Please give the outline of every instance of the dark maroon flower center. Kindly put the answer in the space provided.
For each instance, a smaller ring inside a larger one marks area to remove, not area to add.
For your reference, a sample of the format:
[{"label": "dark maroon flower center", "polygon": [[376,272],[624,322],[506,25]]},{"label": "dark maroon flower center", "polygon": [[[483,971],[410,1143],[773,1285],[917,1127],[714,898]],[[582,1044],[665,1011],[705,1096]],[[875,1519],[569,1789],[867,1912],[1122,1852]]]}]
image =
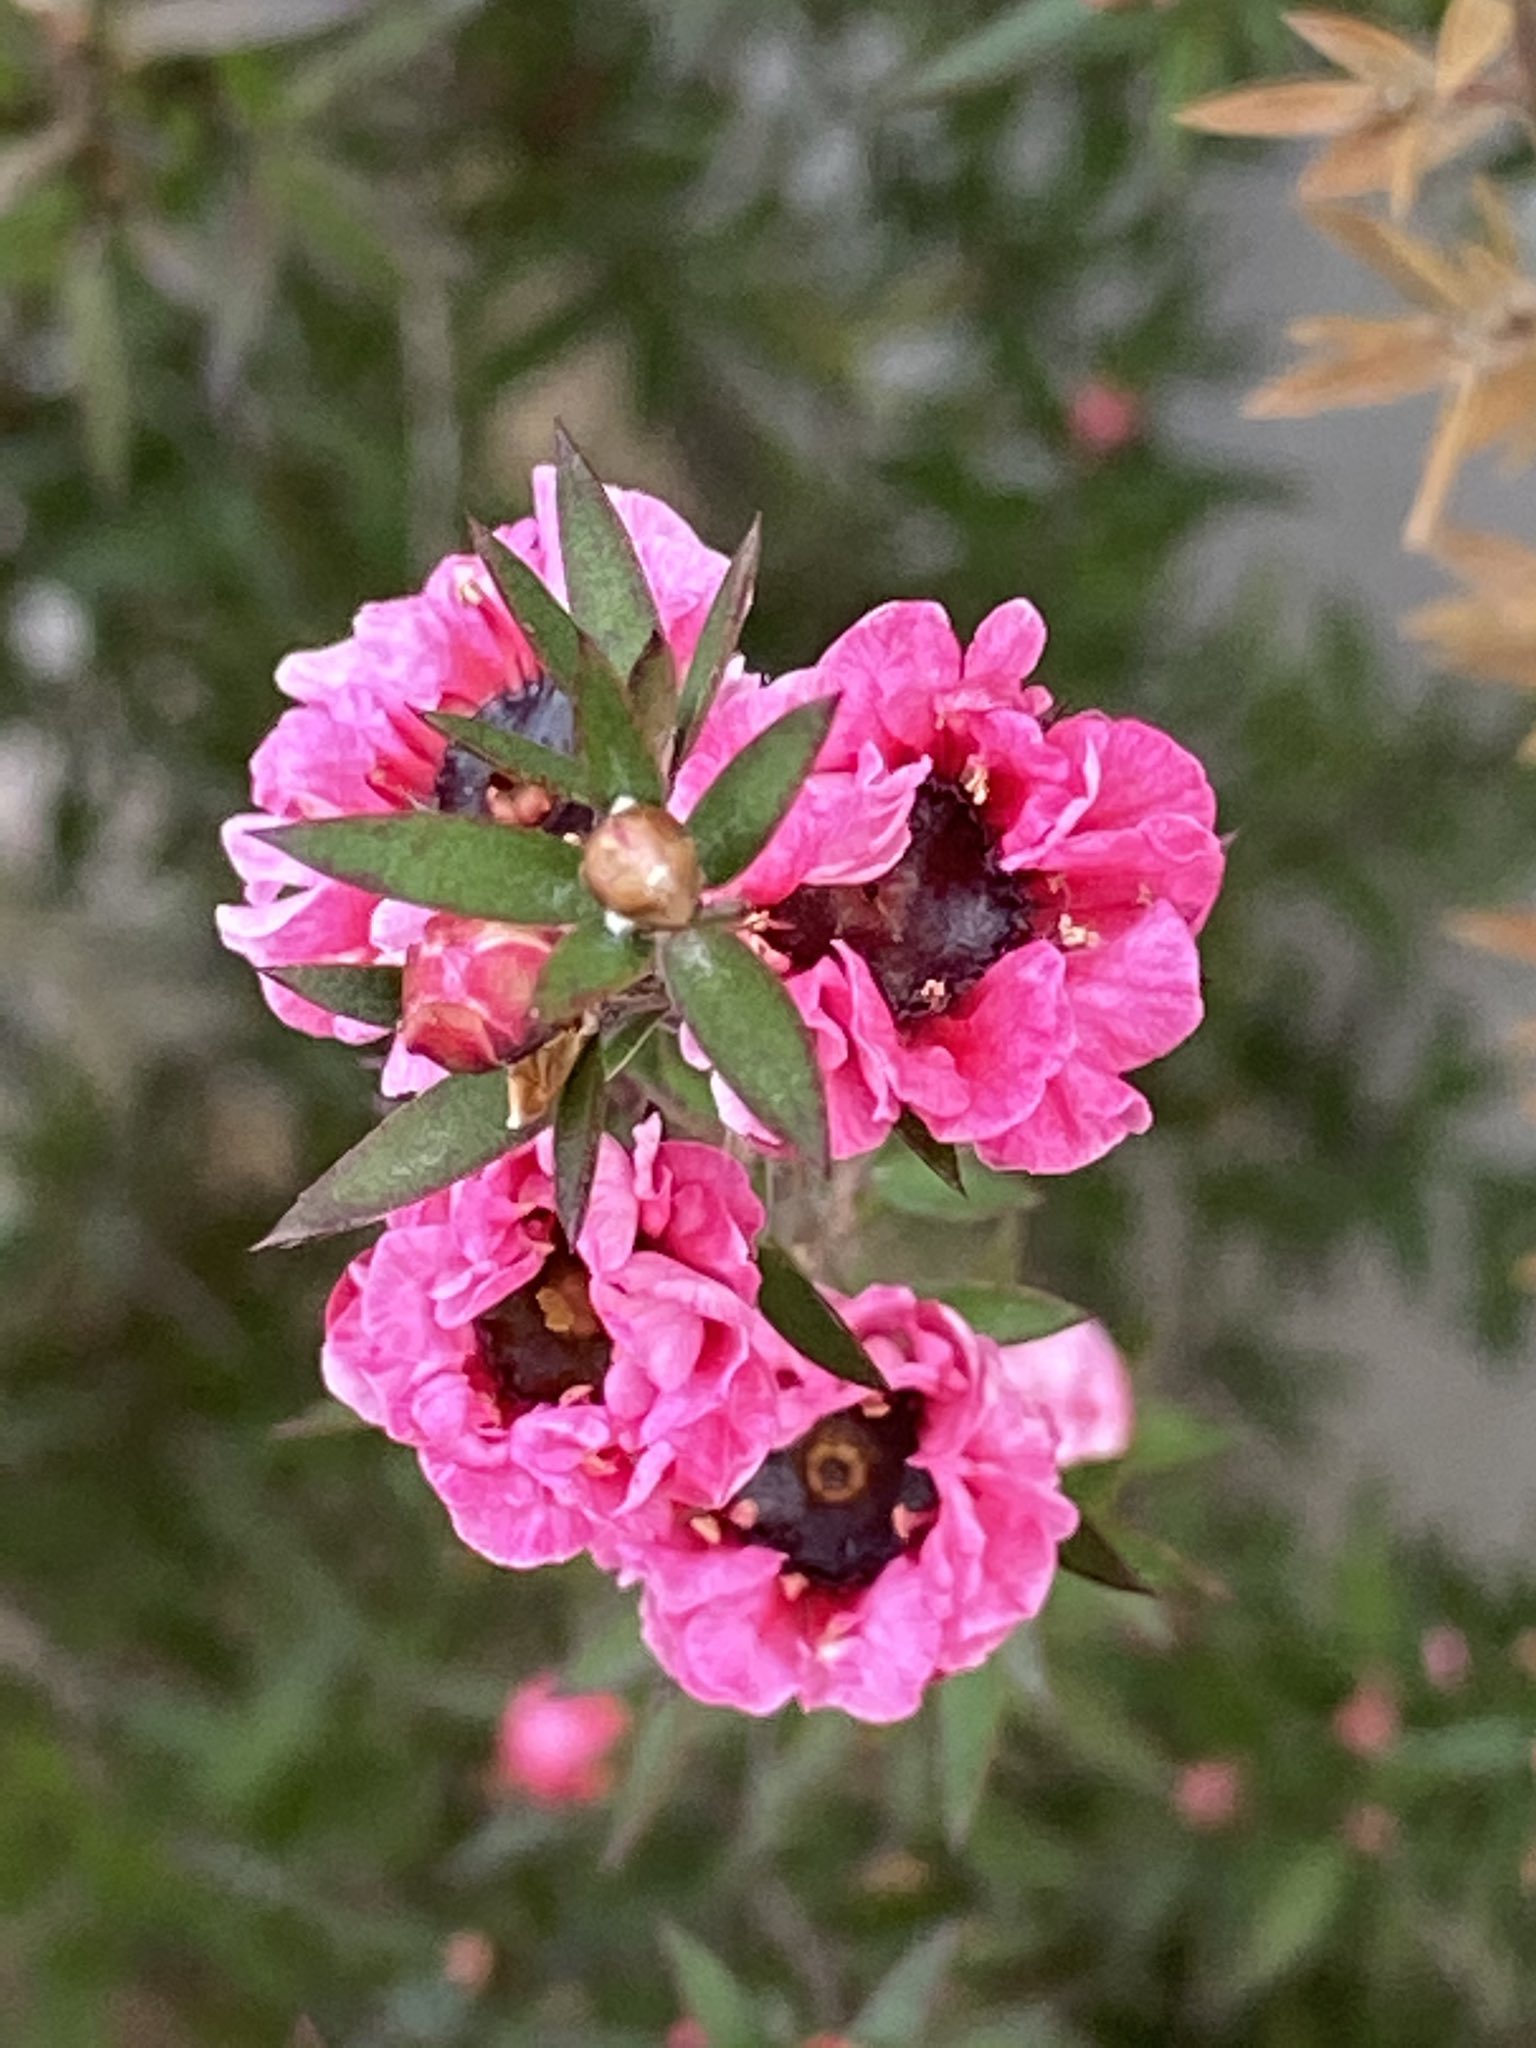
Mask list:
[{"label": "dark maroon flower center", "polygon": [[521,1288],[475,1320],[476,1355],[469,1368],[473,1382],[496,1401],[506,1423],[531,1406],[556,1403],[580,1390],[600,1391],[612,1355],[612,1341],[591,1307],[587,1271],[556,1226],[549,1255],[539,1273]]},{"label": "dark maroon flower center", "polygon": [[993,837],[980,811],[957,783],[932,777],[916,793],[910,817],[911,840],[907,851],[886,874],[867,884],[800,888],[773,910],[767,936],[799,972],[810,966],[839,938],[863,957],[895,1017],[902,1022],[943,1012],[973,987],[997,960],[1035,935],[1031,906],[1019,878],[1001,870]]},{"label": "dark maroon flower center", "polygon": [[[551,795],[536,784],[522,783],[455,743],[448,744],[434,785],[434,801],[441,811],[539,828],[557,835],[589,832],[595,819],[588,806]],[[544,676],[504,690],[480,707],[475,718],[500,731],[514,733],[564,754],[575,752],[574,712],[568,695],[549,678]]]},{"label": "dark maroon flower center", "polygon": [[789,1448],[771,1454],[726,1510],[725,1519],[746,1543],[772,1547],[784,1553],[786,1570],[823,1589],[852,1590],[871,1584],[888,1563],[918,1545],[940,1502],[929,1471],[909,1462],[919,1445],[923,1408],[921,1396],[901,1391],[885,1401],[867,1403],[828,1415]]}]

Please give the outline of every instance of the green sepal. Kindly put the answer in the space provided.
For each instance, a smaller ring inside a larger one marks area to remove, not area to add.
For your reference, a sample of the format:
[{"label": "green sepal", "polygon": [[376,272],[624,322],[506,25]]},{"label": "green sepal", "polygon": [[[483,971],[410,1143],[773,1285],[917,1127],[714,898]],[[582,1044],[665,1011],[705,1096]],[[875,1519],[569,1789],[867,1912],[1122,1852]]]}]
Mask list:
[{"label": "green sepal", "polygon": [[453,744],[521,781],[533,782],[558,794],[580,800],[591,798],[595,792],[581,760],[490,724],[487,720],[443,712],[423,712],[423,721]]},{"label": "green sepal", "polygon": [[401,1012],[402,971],[394,966],[335,963],[261,968],[262,975],[324,1010],[341,1017],[389,1029],[398,1023]]},{"label": "green sepal", "polygon": [[560,1091],[554,1114],[554,1174],[556,1213],[569,1244],[574,1245],[584,1219],[597,1166],[604,1123],[605,1078],[599,1043],[594,1036],[585,1044]]},{"label": "green sepal", "polygon": [[433,812],[401,813],[291,823],[260,835],[302,864],[375,894],[467,916],[534,925],[566,925],[592,910],[592,900],[580,879],[581,849],[545,833]]},{"label": "green sepal", "polygon": [[595,642],[618,673],[627,676],[660,626],[655,602],[635,548],[604,485],[561,425],[555,433],[557,512],[561,552],[572,617]]},{"label": "green sepal", "polygon": [[677,758],[685,756],[709,711],[731,657],[736,652],[745,621],[753,601],[761,547],[761,520],[756,517],[728,566],[703,625],[691,659],[678,708]]},{"label": "green sepal", "polygon": [[1131,1565],[1097,1525],[1083,1515],[1075,1532],[1059,1546],[1058,1563],[1062,1570],[1117,1590],[1155,1598],[1155,1590]]},{"label": "green sepal", "polygon": [[795,800],[826,738],[838,706],[838,697],[830,696],[794,708],[765,729],[739,751],[704,792],[687,820],[707,881],[719,887],[739,875],[764,848]]},{"label": "green sepal", "polygon": [[876,1391],[889,1392],[888,1383],[851,1328],[803,1271],[789,1252],[766,1236],[759,1242],[758,1259],[761,1282],[757,1307],[774,1329],[807,1358],[839,1378]]},{"label": "green sepal", "polygon": [[574,927],[557,945],[541,971],[532,1001],[535,1013],[543,1022],[555,1024],[577,1015],[595,998],[627,988],[650,968],[653,954],[652,942],[637,932],[614,934],[604,922],[594,920]]},{"label": "green sepal", "polygon": [[789,1141],[810,1164],[825,1167],[828,1147],[826,1110],[821,1077],[808,1030],[779,978],[727,927],[696,927],[668,937],[658,950],[667,991],[708,1058],[752,1114],[774,1134]]},{"label": "green sepal", "polygon": [[478,1170],[526,1137],[507,1130],[508,1096],[505,1070],[482,1074],[450,1075],[392,1112],[303,1193],[256,1248],[261,1249],[287,1246],[369,1224]]},{"label": "green sepal", "polygon": [[940,1297],[978,1330],[1003,1345],[1026,1342],[1054,1334],[1089,1319],[1090,1312],[1044,1290],[1023,1285],[959,1282],[938,1288]]}]

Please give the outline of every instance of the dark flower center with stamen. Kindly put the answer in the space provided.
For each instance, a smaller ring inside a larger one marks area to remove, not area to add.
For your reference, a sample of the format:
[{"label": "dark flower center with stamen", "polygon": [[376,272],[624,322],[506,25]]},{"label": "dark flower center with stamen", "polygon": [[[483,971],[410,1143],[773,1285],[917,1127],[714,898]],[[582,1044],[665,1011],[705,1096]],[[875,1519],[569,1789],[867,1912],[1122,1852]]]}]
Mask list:
[{"label": "dark flower center with stamen", "polygon": [[586,1267],[571,1252],[562,1233],[557,1233],[541,1271],[527,1284],[475,1320],[476,1356],[470,1367],[471,1379],[496,1400],[506,1421],[532,1405],[555,1403],[579,1388],[601,1390],[613,1346],[591,1306]]},{"label": "dark flower center with stamen", "polygon": [[[521,783],[457,743],[448,744],[434,785],[434,801],[440,810],[461,815],[495,818],[504,823],[533,824],[555,835],[589,832],[595,817],[588,806],[550,794],[540,816],[536,800],[526,817],[519,814],[518,797],[539,787]],[[567,694],[546,675],[529,682],[508,688],[486,702],[475,714],[477,720],[503,732],[513,733],[565,754],[575,753],[574,711]]]},{"label": "dark flower center with stamen", "polygon": [[810,967],[839,938],[863,957],[894,1015],[902,1022],[943,1012],[975,985],[996,961],[1034,936],[1030,904],[1018,878],[1000,869],[993,838],[980,811],[957,784],[931,777],[916,793],[910,817],[909,849],[886,874],[868,884],[799,888],[772,911],[767,936],[797,971]]},{"label": "dark flower center with stamen", "polygon": [[725,1518],[746,1543],[772,1547],[784,1553],[785,1569],[822,1588],[849,1590],[869,1585],[889,1563],[915,1546],[939,1505],[938,1490],[926,1469],[907,1462],[918,1448],[923,1409],[921,1396],[901,1391],[877,1414],[857,1406],[828,1415],[794,1445],[770,1455],[729,1507]]}]

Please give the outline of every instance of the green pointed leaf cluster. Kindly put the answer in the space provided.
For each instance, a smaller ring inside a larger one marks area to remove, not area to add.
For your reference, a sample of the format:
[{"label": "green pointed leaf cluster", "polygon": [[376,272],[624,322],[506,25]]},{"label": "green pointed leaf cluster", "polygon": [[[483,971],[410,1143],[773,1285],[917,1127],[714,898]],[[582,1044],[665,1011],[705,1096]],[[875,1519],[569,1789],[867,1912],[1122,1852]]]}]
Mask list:
[{"label": "green pointed leaf cluster", "polygon": [[580,850],[546,833],[433,812],[405,812],[287,824],[263,835],[304,866],[379,895],[472,917],[534,925],[559,925],[573,922],[590,911],[591,900],[580,879]]},{"label": "green pointed leaf cluster", "polygon": [[558,1095],[554,1115],[555,1211],[569,1243],[574,1243],[583,1222],[595,1175],[603,1129],[605,1076],[599,1041],[593,1036],[584,1047]]},{"label": "green pointed leaf cluster", "polygon": [[804,1160],[823,1166],[827,1155],[826,1110],[820,1075],[808,1031],[779,978],[731,930],[719,926],[691,928],[668,938],[658,950],[666,989],[706,1055],[750,1111],[769,1131],[793,1144]]},{"label": "green pointed leaf cluster", "polygon": [[488,723],[483,719],[442,712],[423,713],[425,722],[452,743],[517,779],[536,783],[559,795],[585,800],[597,795],[583,764],[574,757]]},{"label": "green pointed leaf cluster", "polygon": [[334,1015],[386,1028],[396,1025],[401,1009],[401,969],[387,966],[340,964],[320,964],[264,968],[263,975]]},{"label": "green pointed leaf cluster", "polygon": [[793,802],[830,730],[839,700],[834,695],[795,708],[762,731],[731,760],[703,794],[688,821],[706,879],[713,885],[725,884],[744,871],[766,845]]},{"label": "green pointed leaf cluster", "polygon": [[517,1141],[507,1130],[508,1093],[505,1072],[498,1070],[487,1074],[451,1075],[392,1112],[304,1192],[262,1241],[265,1248],[287,1246],[369,1224],[487,1165]]},{"label": "green pointed leaf cluster", "polygon": [[949,1284],[938,1290],[943,1300],[982,1333],[1005,1345],[1030,1341],[1057,1333],[1089,1319],[1087,1311],[1042,1289],[1027,1286],[961,1282]]},{"label": "green pointed leaf cluster", "polygon": [[680,699],[678,722],[678,758],[685,755],[709,711],[730,660],[736,650],[754,595],[761,550],[761,523],[756,518],[730,564],[713,601],[696,645]]},{"label": "green pointed leaf cluster", "polygon": [[758,1307],[771,1325],[799,1352],[839,1378],[876,1391],[889,1391],[888,1383],[851,1328],[803,1272],[790,1253],[768,1237],[759,1244],[758,1261],[761,1279]]},{"label": "green pointed leaf cluster", "polygon": [[1083,1515],[1075,1532],[1059,1547],[1058,1562],[1062,1570],[1117,1590],[1152,1596],[1156,1591],[1129,1563],[1096,1523]]},{"label": "green pointed leaf cluster", "polygon": [[637,932],[614,933],[605,923],[591,922],[576,926],[563,937],[544,966],[535,992],[534,1007],[541,1020],[554,1025],[580,1013],[596,998],[626,989],[644,973],[652,962],[652,942]]}]

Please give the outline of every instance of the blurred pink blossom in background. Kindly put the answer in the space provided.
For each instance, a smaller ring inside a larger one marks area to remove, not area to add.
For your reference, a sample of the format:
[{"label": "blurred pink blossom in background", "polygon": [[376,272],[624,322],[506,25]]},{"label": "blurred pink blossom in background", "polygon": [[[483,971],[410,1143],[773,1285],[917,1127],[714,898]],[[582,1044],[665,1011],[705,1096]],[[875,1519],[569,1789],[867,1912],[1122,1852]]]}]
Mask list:
[{"label": "blurred pink blossom in background", "polygon": [[588,1804],[605,1797],[611,1785],[610,1753],[628,1730],[630,1715],[622,1701],[608,1693],[559,1695],[553,1674],[543,1673],[521,1685],[509,1698],[497,1735],[496,1777],[501,1789],[522,1793],[542,1805]]}]

